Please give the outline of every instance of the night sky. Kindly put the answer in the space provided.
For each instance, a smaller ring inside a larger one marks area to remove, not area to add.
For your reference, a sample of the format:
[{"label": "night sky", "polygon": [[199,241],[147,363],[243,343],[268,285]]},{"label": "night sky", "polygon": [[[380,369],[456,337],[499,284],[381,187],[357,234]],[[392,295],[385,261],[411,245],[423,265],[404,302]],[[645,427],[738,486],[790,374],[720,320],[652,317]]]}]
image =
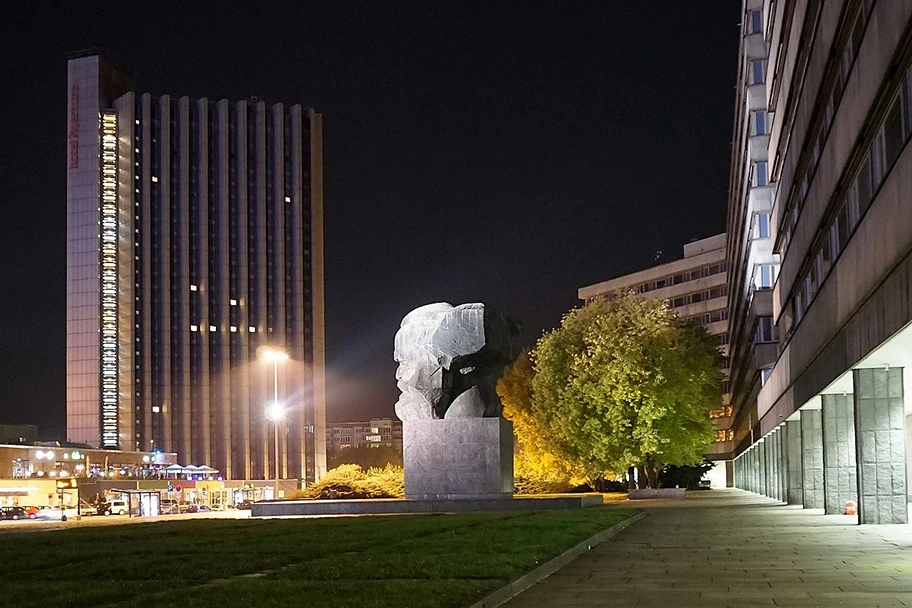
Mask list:
[{"label": "night sky", "polygon": [[514,3],[252,3],[233,13],[217,3],[50,3],[0,7],[0,41],[4,63],[0,118],[0,422],[39,424],[43,438],[65,438],[66,52],[100,46],[133,72],[139,92],[235,99],[250,97],[316,106],[325,112],[325,197],[328,417],[332,422],[392,414],[396,396],[392,341],[400,319],[413,308],[432,301],[481,302],[504,309],[522,320],[529,345],[574,305],[579,287],[650,266],[659,249],[665,262],[681,256],[683,243],[724,231],[738,37],[739,2]]}]

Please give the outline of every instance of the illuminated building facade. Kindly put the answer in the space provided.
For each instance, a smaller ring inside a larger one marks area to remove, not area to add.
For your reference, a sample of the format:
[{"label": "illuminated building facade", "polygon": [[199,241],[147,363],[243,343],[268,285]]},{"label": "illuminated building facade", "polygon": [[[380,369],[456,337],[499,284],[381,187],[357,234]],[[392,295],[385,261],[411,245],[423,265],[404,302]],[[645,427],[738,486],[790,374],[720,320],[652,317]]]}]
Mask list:
[{"label": "illuminated building facade", "polygon": [[[860,524],[908,523],[912,450],[912,312],[912,116],[912,0],[850,0],[843,2],[745,0],[728,221],[732,383],[735,402],[736,485],[781,501],[840,515],[854,502]],[[775,261],[771,287],[757,290],[755,252]],[[770,223],[763,244],[755,244],[752,219],[766,213]],[[769,341],[760,341],[759,328],[770,325]]]},{"label": "illuminated building facade", "polygon": [[[97,54],[83,53],[68,61],[67,204],[67,439],[106,449],[175,452],[181,464],[210,464],[228,478],[253,479],[279,476],[315,480],[325,471],[325,395],[323,334],[322,115],[311,108],[254,100],[233,102],[135,93],[128,75]],[[278,393],[286,414],[280,426],[280,463],[275,462],[274,432],[263,410],[273,398],[273,364],[257,360],[257,349],[266,346],[284,348],[291,358],[278,366]]]},{"label": "illuminated building facade", "polygon": [[337,452],[349,448],[372,447],[393,447],[401,452],[403,448],[402,422],[396,418],[373,418],[369,421],[328,423],[326,430],[327,451]]}]

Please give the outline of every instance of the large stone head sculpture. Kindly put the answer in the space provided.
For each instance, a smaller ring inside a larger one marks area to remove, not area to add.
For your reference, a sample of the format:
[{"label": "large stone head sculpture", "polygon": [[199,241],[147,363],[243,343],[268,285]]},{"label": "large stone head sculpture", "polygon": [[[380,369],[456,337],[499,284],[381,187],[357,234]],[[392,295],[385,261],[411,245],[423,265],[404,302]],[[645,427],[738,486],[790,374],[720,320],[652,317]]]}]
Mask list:
[{"label": "large stone head sculpture", "polygon": [[395,359],[399,364],[396,376],[398,386],[402,393],[396,404],[396,414],[402,420],[409,420],[500,416],[502,406],[494,388],[504,367],[513,361],[519,353],[520,323],[479,303],[463,304],[455,307],[447,303],[437,303],[419,307],[405,316],[395,337]]}]

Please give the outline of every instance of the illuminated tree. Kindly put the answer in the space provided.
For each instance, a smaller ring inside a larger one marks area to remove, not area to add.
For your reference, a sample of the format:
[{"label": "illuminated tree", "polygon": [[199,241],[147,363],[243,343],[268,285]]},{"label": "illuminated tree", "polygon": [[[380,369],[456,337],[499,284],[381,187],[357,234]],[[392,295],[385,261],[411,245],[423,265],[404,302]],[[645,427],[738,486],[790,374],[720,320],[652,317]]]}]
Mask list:
[{"label": "illuminated tree", "polygon": [[532,385],[534,373],[530,352],[524,350],[513,364],[505,370],[497,386],[497,391],[504,406],[503,413],[504,417],[511,421],[519,444],[519,449],[514,458],[514,475],[518,482],[522,481],[540,487],[544,491],[563,491],[570,485],[582,481],[583,470],[579,463],[572,463],[554,452],[545,442],[545,435],[540,427],[541,421],[532,413]]},{"label": "illuminated tree", "polygon": [[698,462],[715,437],[709,414],[721,401],[721,357],[715,341],[699,325],[679,319],[664,301],[648,300],[623,292],[608,300],[596,300],[565,315],[559,328],[541,337],[535,350],[531,414],[543,442],[568,461],[583,463],[590,477],[606,471],[621,473],[631,466],[644,468],[652,488],[657,486],[657,476],[663,465],[690,465]]}]

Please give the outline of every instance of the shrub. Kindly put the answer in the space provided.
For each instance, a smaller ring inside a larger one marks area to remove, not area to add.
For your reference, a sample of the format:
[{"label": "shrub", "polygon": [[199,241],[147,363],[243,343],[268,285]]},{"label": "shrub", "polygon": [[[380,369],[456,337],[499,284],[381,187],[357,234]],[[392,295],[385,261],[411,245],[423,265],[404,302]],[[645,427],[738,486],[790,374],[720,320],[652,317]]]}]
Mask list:
[{"label": "shrub", "polygon": [[307,497],[317,499],[325,499],[334,498],[341,499],[396,498],[404,496],[404,476],[401,468],[389,465],[382,469],[370,469],[365,473],[360,466],[353,464],[344,464],[328,471],[320,481],[309,486],[305,491]]}]

